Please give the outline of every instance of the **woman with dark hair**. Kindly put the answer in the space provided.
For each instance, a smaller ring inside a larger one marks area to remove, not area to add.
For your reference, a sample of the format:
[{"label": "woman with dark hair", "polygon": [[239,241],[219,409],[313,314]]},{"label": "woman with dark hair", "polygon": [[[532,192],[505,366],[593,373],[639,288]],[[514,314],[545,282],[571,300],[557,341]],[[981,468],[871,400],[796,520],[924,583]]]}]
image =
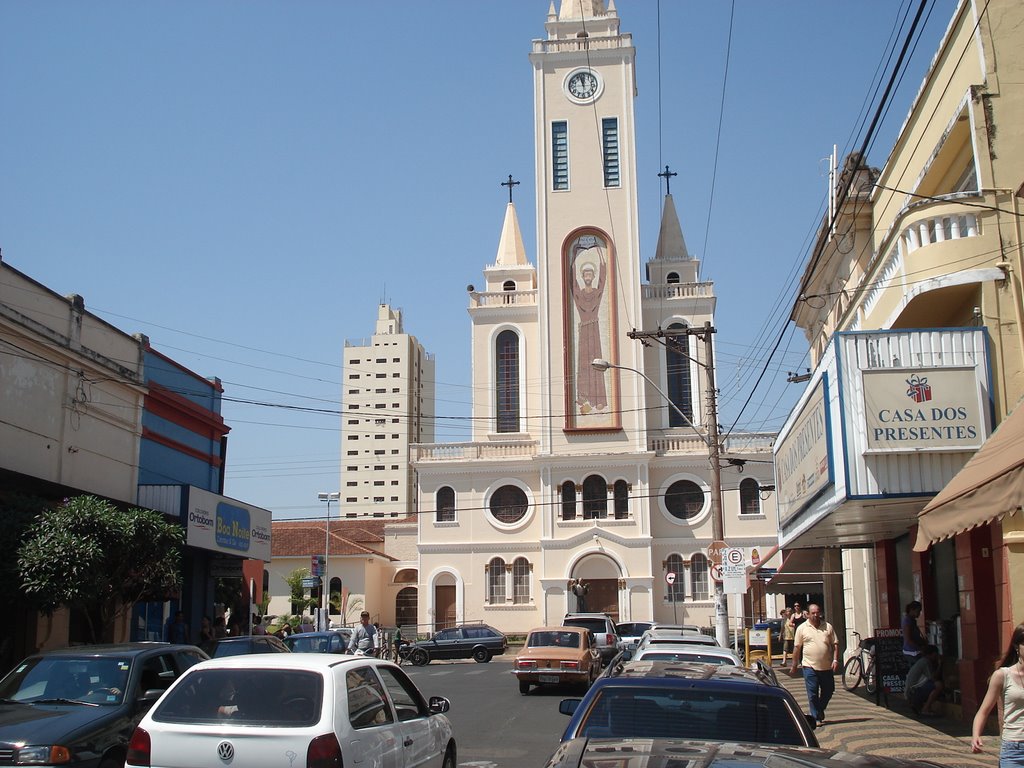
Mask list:
[{"label": "woman with dark hair", "polygon": [[983,750],[982,733],[993,708],[998,706],[1001,721],[1002,743],[1000,754],[1000,768],[1024,768],[1024,660],[1021,655],[1024,644],[1024,622],[1014,629],[1007,650],[989,681],[986,694],[973,721],[971,750],[976,753]]}]

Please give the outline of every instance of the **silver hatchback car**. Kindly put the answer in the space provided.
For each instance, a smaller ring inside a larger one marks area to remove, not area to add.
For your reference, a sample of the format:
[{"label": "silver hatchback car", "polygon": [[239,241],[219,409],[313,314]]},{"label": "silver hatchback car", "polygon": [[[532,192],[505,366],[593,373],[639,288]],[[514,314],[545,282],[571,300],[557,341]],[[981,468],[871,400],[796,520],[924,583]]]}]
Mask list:
[{"label": "silver hatchback car", "polygon": [[368,657],[307,653],[237,656],[197,664],[178,679],[141,722],[130,739],[125,768],[208,768],[213,765],[234,765],[249,768],[277,768],[294,765],[323,768],[354,764],[455,768],[456,746],[448,718],[449,700],[433,696],[428,703],[405,672],[392,662]]}]

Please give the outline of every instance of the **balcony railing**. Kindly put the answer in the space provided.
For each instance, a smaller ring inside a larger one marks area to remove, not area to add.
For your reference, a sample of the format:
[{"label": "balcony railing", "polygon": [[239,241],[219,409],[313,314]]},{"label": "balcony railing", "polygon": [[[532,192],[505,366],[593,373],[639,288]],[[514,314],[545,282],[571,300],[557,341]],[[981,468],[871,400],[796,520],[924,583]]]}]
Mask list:
[{"label": "balcony railing", "polygon": [[518,291],[470,292],[470,302],[471,308],[486,307],[515,306],[537,306],[537,289]]},{"label": "balcony railing", "polygon": [[[706,453],[708,448],[701,436],[691,431],[681,431],[677,434],[672,432],[648,437],[648,448],[657,455]],[[722,452],[726,454],[739,454],[762,453],[770,456],[776,433],[742,433],[731,436],[723,442]]]},{"label": "balcony railing", "polygon": [[537,441],[484,442],[417,444],[412,446],[413,461],[419,462],[428,461],[460,461],[480,459],[500,459],[504,458],[515,459],[528,458],[537,455]]},{"label": "balcony railing", "polygon": [[713,282],[706,282],[669,284],[665,285],[642,285],[643,299],[679,299],[712,297],[714,293]]},{"label": "balcony railing", "polygon": [[564,53],[619,49],[632,46],[632,39],[631,34],[623,34],[618,36],[553,40],[533,40],[533,53]]}]

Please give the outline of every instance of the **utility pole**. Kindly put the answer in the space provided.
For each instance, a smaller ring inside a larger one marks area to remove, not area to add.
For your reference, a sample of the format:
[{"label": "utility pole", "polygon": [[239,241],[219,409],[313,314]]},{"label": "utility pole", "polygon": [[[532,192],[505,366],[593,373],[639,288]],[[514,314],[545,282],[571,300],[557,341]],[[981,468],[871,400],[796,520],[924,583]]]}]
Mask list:
[{"label": "utility pole", "polygon": [[[717,411],[717,395],[714,369],[713,335],[716,331],[709,320],[702,327],[651,331],[632,331],[627,334],[632,339],[670,338],[695,336],[703,340],[705,361],[701,361],[684,354],[689,359],[705,369],[707,383],[705,401],[707,414],[709,459],[711,472],[711,495],[712,535],[714,541],[724,541],[724,510],[722,500],[721,469],[720,461],[721,451]],[[722,647],[729,647],[729,630],[728,607],[722,583],[715,581],[715,598],[716,638]]]}]

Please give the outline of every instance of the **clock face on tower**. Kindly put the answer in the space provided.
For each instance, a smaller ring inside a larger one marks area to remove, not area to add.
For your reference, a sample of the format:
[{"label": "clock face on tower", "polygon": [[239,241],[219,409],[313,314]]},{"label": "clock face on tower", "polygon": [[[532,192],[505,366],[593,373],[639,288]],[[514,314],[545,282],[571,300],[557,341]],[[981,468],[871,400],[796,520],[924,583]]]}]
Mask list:
[{"label": "clock face on tower", "polygon": [[590,100],[596,97],[600,88],[600,82],[596,74],[589,70],[580,70],[570,75],[565,86],[570,96],[577,100],[583,101]]}]

